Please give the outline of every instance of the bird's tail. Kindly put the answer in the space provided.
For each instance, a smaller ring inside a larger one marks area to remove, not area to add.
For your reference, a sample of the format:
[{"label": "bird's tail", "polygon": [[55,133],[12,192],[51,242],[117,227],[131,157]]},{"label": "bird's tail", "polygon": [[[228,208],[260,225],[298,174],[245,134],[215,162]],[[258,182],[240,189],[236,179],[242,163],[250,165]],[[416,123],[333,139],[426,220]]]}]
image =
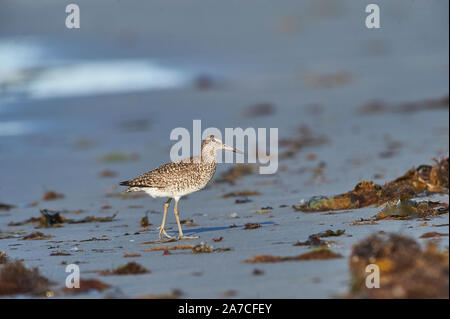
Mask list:
[{"label": "bird's tail", "polygon": [[[126,181],[120,182],[119,185],[122,186],[131,186],[129,181],[128,180]],[[128,188],[124,191],[125,193],[130,192],[136,191],[138,190],[134,187],[130,187]]]},{"label": "bird's tail", "polygon": [[119,185],[124,186],[130,186],[129,183],[128,179],[127,181],[123,181],[119,183]]}]

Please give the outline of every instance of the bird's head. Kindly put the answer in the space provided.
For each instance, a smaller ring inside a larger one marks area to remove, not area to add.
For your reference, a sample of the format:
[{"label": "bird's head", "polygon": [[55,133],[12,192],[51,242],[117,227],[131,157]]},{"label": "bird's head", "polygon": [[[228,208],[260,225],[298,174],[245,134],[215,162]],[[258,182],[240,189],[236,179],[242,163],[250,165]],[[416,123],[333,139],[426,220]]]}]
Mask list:
[{"label": "bird's head", "polygon": [[205,139],[202,144],[202,150],[206,147],[214,149],[214,151],[222,149],[224,150],[228,150],[232,151],[236,153],[242,154],[244,153],[234,148],[223,143],[220,138],[217,137],[213,135],[211,135]]}]

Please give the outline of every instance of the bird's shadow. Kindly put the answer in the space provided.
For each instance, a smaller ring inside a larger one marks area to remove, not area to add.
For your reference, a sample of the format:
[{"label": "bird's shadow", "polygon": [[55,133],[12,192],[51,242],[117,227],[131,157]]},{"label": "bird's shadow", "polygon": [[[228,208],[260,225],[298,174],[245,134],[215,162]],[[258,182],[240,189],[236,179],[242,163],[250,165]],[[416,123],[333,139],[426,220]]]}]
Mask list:
[{"label": "bird's shadow", "polygon": [[[238,228],[243,229],[245,226],[245,224],[241,225],[237,225],[232,227],[228,226],[216,227],[205,227],[190,229],[183,229],[183,231],[186,235],[190,235],[207,232],[211,232],[225,230],[229,229]],[[266,222],[262,222],[258,224],[264,225],[268,225],[275,224],[274,222],[268,221]]]}]

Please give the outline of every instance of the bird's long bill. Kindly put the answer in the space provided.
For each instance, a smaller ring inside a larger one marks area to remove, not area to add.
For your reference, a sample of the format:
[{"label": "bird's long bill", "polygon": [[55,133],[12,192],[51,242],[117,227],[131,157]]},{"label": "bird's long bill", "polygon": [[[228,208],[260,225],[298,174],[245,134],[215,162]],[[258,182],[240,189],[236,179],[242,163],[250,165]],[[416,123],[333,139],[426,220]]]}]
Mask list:
[{"label": "bird's long bill", "polygon": [[225,150],[229,150],[239,154],[244,154],[243,152],[232,147],[225,144],[223,144],[222,148]]}]

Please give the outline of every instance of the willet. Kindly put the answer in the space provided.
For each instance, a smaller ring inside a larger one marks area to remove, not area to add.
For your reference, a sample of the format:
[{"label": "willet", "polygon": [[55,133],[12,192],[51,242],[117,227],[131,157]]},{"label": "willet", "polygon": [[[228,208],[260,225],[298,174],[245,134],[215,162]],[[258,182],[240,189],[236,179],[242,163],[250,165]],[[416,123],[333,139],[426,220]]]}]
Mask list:
[{"label": "willet", "polygon": [[178,209],[178,203],[181,197],[195,192],[204,188],[211,179],[215,173],[217,164],[216,157],[216,152],[221,149],[228,150],[242,154],[243,153],[223,143],[220,139],[212,135],[202,142],[200,155],[184,160],[167,163],[157,168],[128,181],[121,182],[120,185],[130,187],[124,192],[143,191],[153,197],[166,197],[170,198],[164,203],[164,212],[161,226],[159,228],[159,240],[163,235],[170,239],[175,239],[175,237],[168,235],[165,230],[165,226],[167,211],[172,199],[175,199],[174,214],[177,221],[179,234],[178,239],[183,239],[200,238],[196,236],[184,236],[181,226]]}]

